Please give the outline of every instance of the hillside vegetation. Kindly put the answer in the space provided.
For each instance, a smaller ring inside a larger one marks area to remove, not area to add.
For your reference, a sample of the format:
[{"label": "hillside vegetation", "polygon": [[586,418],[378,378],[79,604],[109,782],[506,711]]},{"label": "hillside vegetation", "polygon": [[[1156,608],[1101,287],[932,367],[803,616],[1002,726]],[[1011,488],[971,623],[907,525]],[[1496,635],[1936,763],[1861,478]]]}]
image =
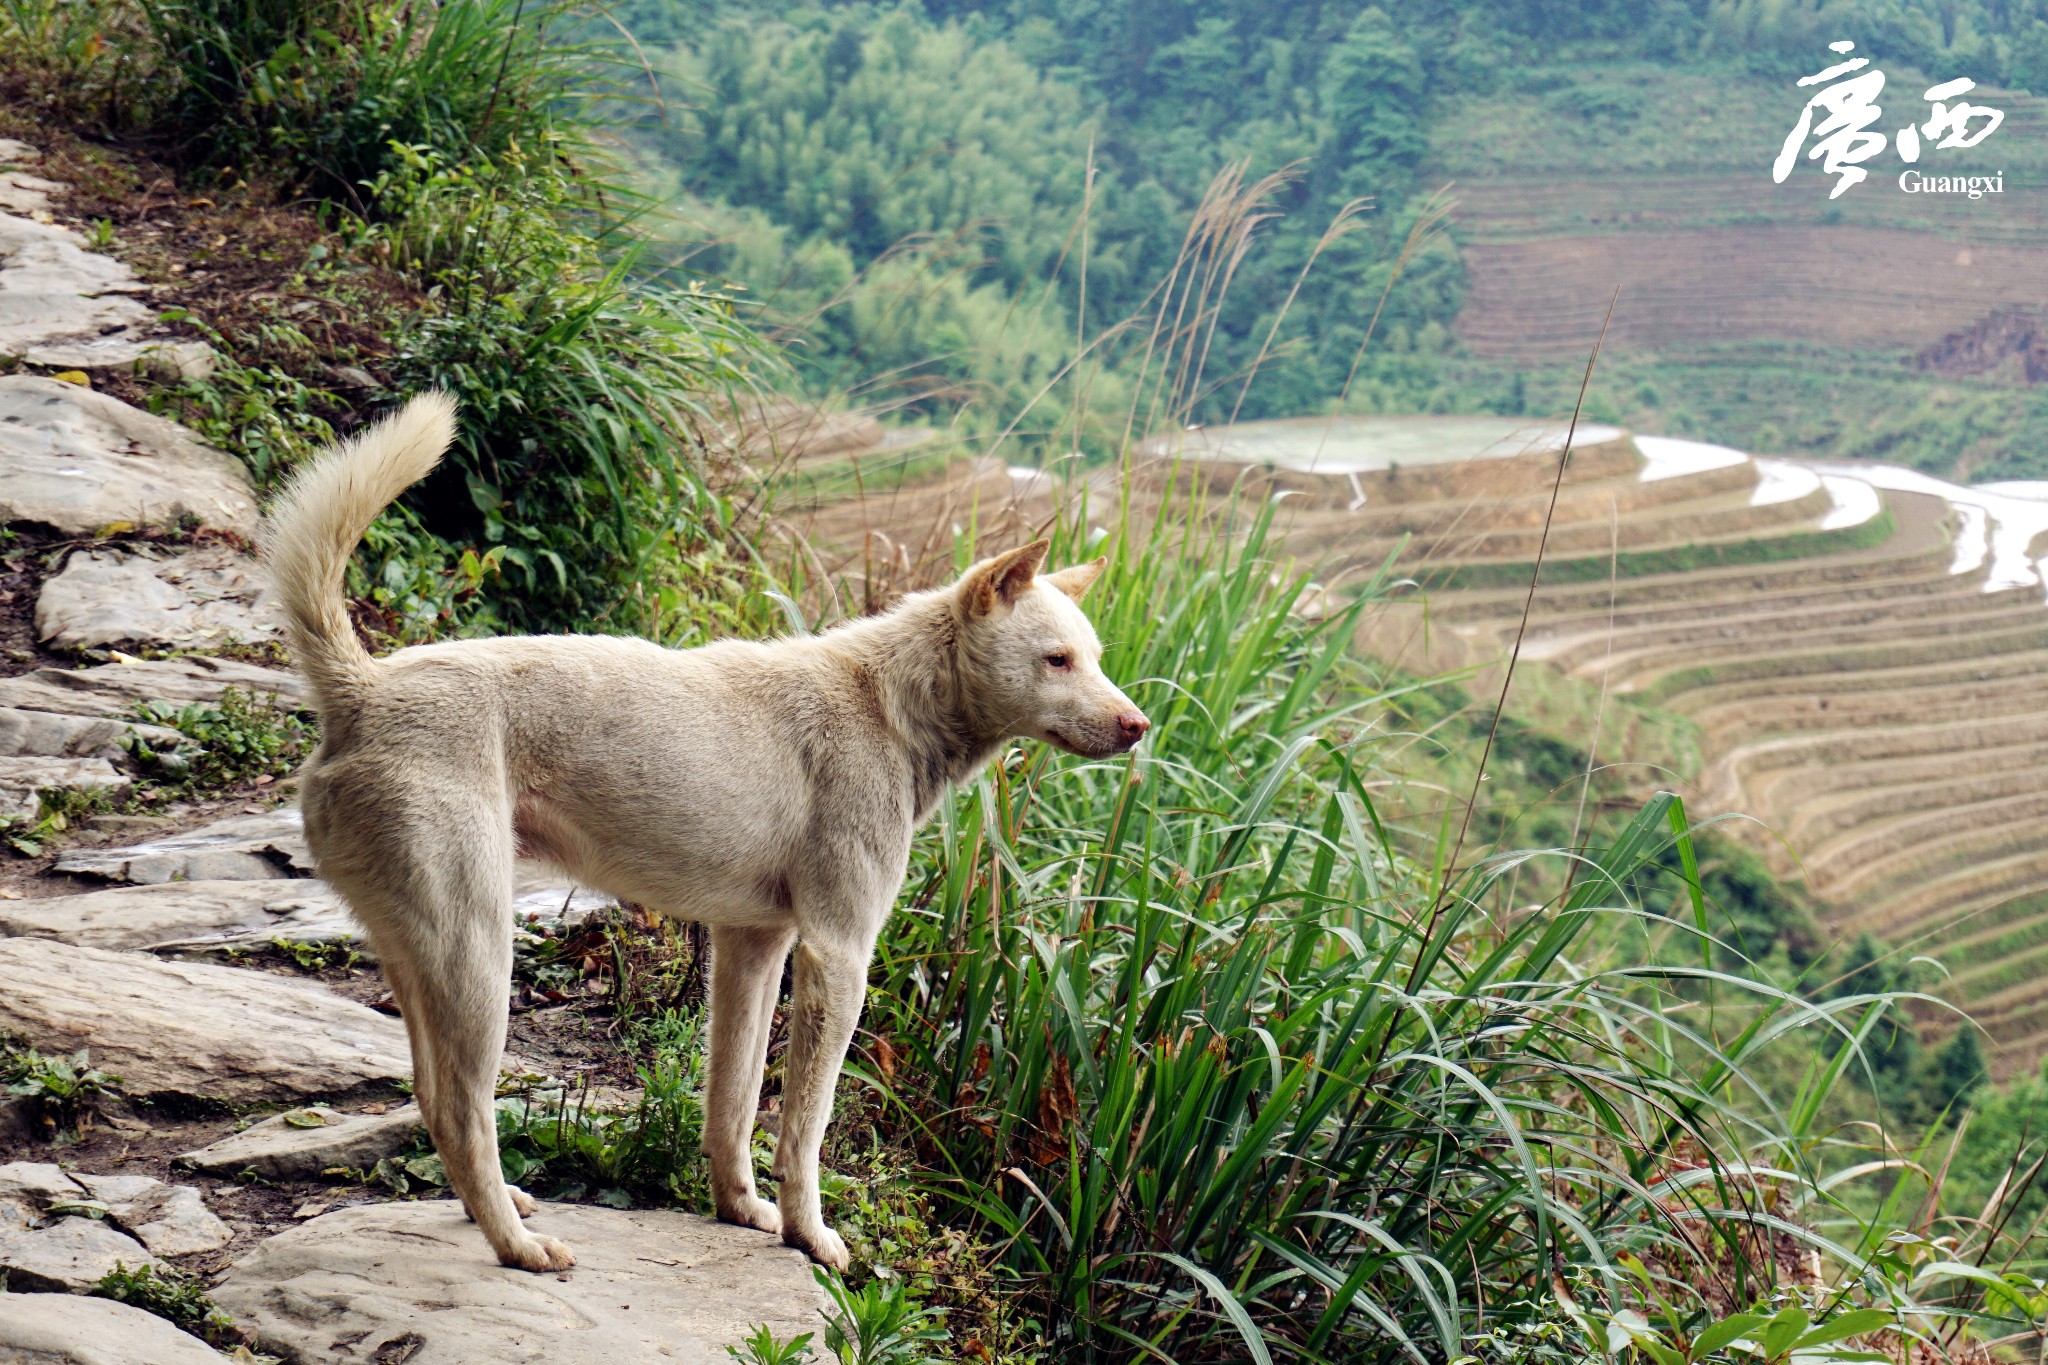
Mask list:
[{"label": "hillside vegetation", "polygon": [[[1715,437],[1766,451],[1884,458],[1968,477],[2023,476],[2037,456],[2024,431],[2043,414],[2020,355],[1982,367],[1945,363],[1943,343],[1994,314],[2042,307],[2041,217],[2026,189],[2040,172],[2048,23],[2030,4],[1711,4],[1531,6],[1448,0],[1396,10],[1328,5],[1089,6],[1084,15],[1036,5],[712,5],[688,21],[654,3],[624,12],[665,76],[662,101],[633,119],[684,270],[741,280],[766,320],[803,336],[799,367],[813,389],[999,432],[1020,401],[1035,400],[1022,450],[1110,452],[1163,381],[1144,361],[1162,334],[1201,332],[1210,379],[1188,402],[1203,420],[1325,411],[1563,412],[1613,290],[1622,296],[1588,410],[1644,429]],[[1899,193],[1888,152],[1870,182],[1833,201],[1816,166],[1773,186],[1768,168],[1802,104],[1796,84],[1845,35],[1887,70],[1886,115],[1902,123],[1928,84],[1967,73],[2008,117],[1988,142],[1940,154],[1948,174],[2008,172],[2010,192],[1976,201]],[[1194,283],[1174,273],[1187,225],[1219,171],[1238,164],[1261,218],[1226,271]],[[1447,186],[1448,235],[1425,240],[1387,294],[1394,250]]]}]

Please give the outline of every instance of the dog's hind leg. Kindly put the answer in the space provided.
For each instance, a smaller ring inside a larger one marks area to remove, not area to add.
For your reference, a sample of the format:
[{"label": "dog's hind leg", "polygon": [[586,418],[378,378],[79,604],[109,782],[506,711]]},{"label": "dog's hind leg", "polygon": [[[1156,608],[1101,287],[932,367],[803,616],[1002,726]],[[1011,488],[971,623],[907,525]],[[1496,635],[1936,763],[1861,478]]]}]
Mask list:
[{"label": "dog's hind leg", "polygon": [[431,1050],[431,1037],[421,1023],[420,1006],[412,986],[414,969],[410,959],[401,948],[402,939],[377,944],[379,967],[407,1033],[413,1065],[412,1088],[413,1099],[420,1109],[423,1123],[431,1132],[434,1107],[434,1062]]},{"label": "dog's hind leg", "polygon": [[703,1146],[709,1163],[715,1208],[719,1219],[773,1233],[781,1231],[782,1219],[775,1205],[757,1197],[749,1144],[759,1102],[767,1045],[783,967],[796,933],[792,927],[716,926],[712,928],[711,1027]]},{"label": "dog's hind leg", "polygon": [[872,940],[826,935],[801,941],[795,950],[789,1027],[790,1039],[782,1121],[774,1165],[784,1242],[807,1251],[819,1263],[844,1271],[850,1260],[844,1242],[823,1220],[819,1184],[819,1150],[830,1118],[837,1079],[862,1007]]},{"label": "dog's hind leg", "polygon": [[[420,1108],[423,1123],[431,1134],[435,1131],[436,1093],[436,1064],[433,1048],[433,1034],[422,1025],[422,1012],[426,1007],[413,988],[413,967],[410,959],[388,949],[380,952],[380,967],[407,1030],[413,1064],[413,1098]],[[537,1209],[537,1202],[518,1186],[507,1185],[516,1209],[522,1218],[531,1216]]]},{"label": "dog's hind leg", "polygon": [[428,1039],[430,1098],[423,1111],[451,1185],[502,1263],[534,1271],[565,1269],[574,1264],[574,1254],[562,1243],[522,1228],[520,1202],[503,1179],[498,1159],[494,1091],[505,1039],[512,952],[510,914],[512,857],[508,837],[504,848],[460,849],[452,839],[434,851],[438,858],[418,880],[422,894],[435,903],[419,907],[411,943],[409,1001],[402,1005]]}]

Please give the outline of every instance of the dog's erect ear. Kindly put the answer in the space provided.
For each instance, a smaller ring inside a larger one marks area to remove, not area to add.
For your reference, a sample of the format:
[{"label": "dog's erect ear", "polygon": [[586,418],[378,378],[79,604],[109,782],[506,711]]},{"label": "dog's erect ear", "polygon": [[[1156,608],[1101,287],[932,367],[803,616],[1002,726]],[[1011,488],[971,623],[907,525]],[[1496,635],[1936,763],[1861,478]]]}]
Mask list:
[{"label": "dog's erect ear", "polygon": [[984,616],[994,611],[999,603],[1005,606],[1014,605],[1030,587],[1049,549],[1049,540],[1041,539],[980,563],[970,569],[962,585],[963,596],[971,614]]},{"label": "dog's erect ear", "polygon": [[1046,582],[1074,600],[1078,602],[1107,567],[1107,557],[1102,557],[1087,563],[1074,565],[1045,576]]}]

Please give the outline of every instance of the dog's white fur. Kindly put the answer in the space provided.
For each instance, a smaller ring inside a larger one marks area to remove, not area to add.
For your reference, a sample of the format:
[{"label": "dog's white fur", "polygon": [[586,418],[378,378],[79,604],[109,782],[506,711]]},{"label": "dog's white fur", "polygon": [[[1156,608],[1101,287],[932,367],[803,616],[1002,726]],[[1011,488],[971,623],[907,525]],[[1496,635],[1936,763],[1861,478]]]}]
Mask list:
[{"label": "dog's white fur", "polygon": [[[512,957],[509,909],[515,855],[546,858],[594,888],[712,929],[711,1026],[704,1140],[719,1217],[774,1233],[834,1268],[847,1264],[846,1247],[821,1216],[817,1159],[840,1067],[861,1007],[871,950],[904,876],[913,833],[947,788],[983,766],[1005,740],[1025,735],[1098,758],[1130,749],[1149,723],[1099,668],[1100,644],[1076,601],[1102,570],[1103,560],[1039,577],[1043,540],[977,564],[952,586],[911,596],[889,612],[810,637],[669,650],[641,640],[597,637],[506,638],[427,645],[373,660],[354,635],[341,591],[344,566],[373,517],[437,463],[454,434],[454,402],[431,394],[306,468],[269,514],[264,549],[298,661],[317,697],[322,739],[302,778],[305,829],[322,875],[342,892],[372,937],[411,1038],[416,1096],[454,1188],[503,1264],[539,1271],[573,1265],[571,1249],[520,1224],[534,1204],[500,1177],[493,1112]],[[748,1150],[782,964],[795,946],[776,1204],[757,1197]]]}]

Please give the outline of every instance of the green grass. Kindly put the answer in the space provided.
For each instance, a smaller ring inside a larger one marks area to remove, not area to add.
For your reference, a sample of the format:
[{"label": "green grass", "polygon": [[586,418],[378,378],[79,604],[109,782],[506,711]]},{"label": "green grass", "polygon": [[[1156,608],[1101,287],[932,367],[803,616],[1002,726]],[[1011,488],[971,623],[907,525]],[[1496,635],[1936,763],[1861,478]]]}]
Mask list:
[{"label": "green grass", "polygon": [[132,1270],[119,1261],[90,1291],[92,1295],[128,1305],[167,1320],[176,1327],[222,1349],[246,1348],[248,1344],[228,1313],[212,1301],[202,1280],[175,1267],[143,1264]]},{"label": "green grass", "polygon": [[[1119,676],[1155,720],[1142,757],[1088,764],[1019,753],[962,797],[920,849],[906,906],[887,931],[872,1026],[899,1059],[890,1091],[933,1154],[933,1189],[993,1239],[1078,1358],[1458,1358],[1478,1326],[1546,1294],[1557,1267],[1625,1296],[1616,1268],[1624,1252],[1682,1260],[1692,1284],[1741,1298],[1774,1283],[1778,1270],[1741,1231],[1743,1196],[1731,1168],[1752,1159],[1806,1171],[1812,1154],[1748,1078],[1770,1035],[1819,1013],[1793,999],[1703,966],[1663,968],[1635,930],[1635,887],[1696,858],[1681,805],[1660,795],[1602,843],[1578,853],[1459,848],[1452,824],[1421,849],[1390,830],[1377,754],[1398,737],[1383,726],[1393,699],[1346,652],[1353,616],[1310,624],[1289,613],[1303,581],[1271,575],[1258,529],[1243,547],[1119,554],[1090,604]],[[1530,907],[1513,896],[1522,863],[1549,858],[1577,872],[1550,902]]]},{"label": "green grass", "polygon": [[[1873,548],[1886,542],[1898,528],[1889,507],[1861,525],[1833,530],[1801,532],[1792,535],[1708,543],[1579,558],[1545,558],[1541,581],[1551,584],[1597,582],[1611,577],[1626,578],[1785,562]],[[1533,563],[1480,563],[1416,569],[1414,576],[1426,588],[1439,591],[1526,587],[1535,569]]]},{"label": "green grass", "polygon": [[343,203],[359,203],[360,186],[394,165],[400,146],[491,161],[520,145],[543,146],[564,127],[563,106],[593,95],[603,67],[596,51],[564,37],[586,19],[583,7],[560,0],[444,0],[432,5],[394,6],[373,0],[315,0],[293,4],[251,3],[247,0],[137,0],[154,38],[156,124],[184,133],[183,150],[219,166],[268,169],[287,183],[304,183]]}]

